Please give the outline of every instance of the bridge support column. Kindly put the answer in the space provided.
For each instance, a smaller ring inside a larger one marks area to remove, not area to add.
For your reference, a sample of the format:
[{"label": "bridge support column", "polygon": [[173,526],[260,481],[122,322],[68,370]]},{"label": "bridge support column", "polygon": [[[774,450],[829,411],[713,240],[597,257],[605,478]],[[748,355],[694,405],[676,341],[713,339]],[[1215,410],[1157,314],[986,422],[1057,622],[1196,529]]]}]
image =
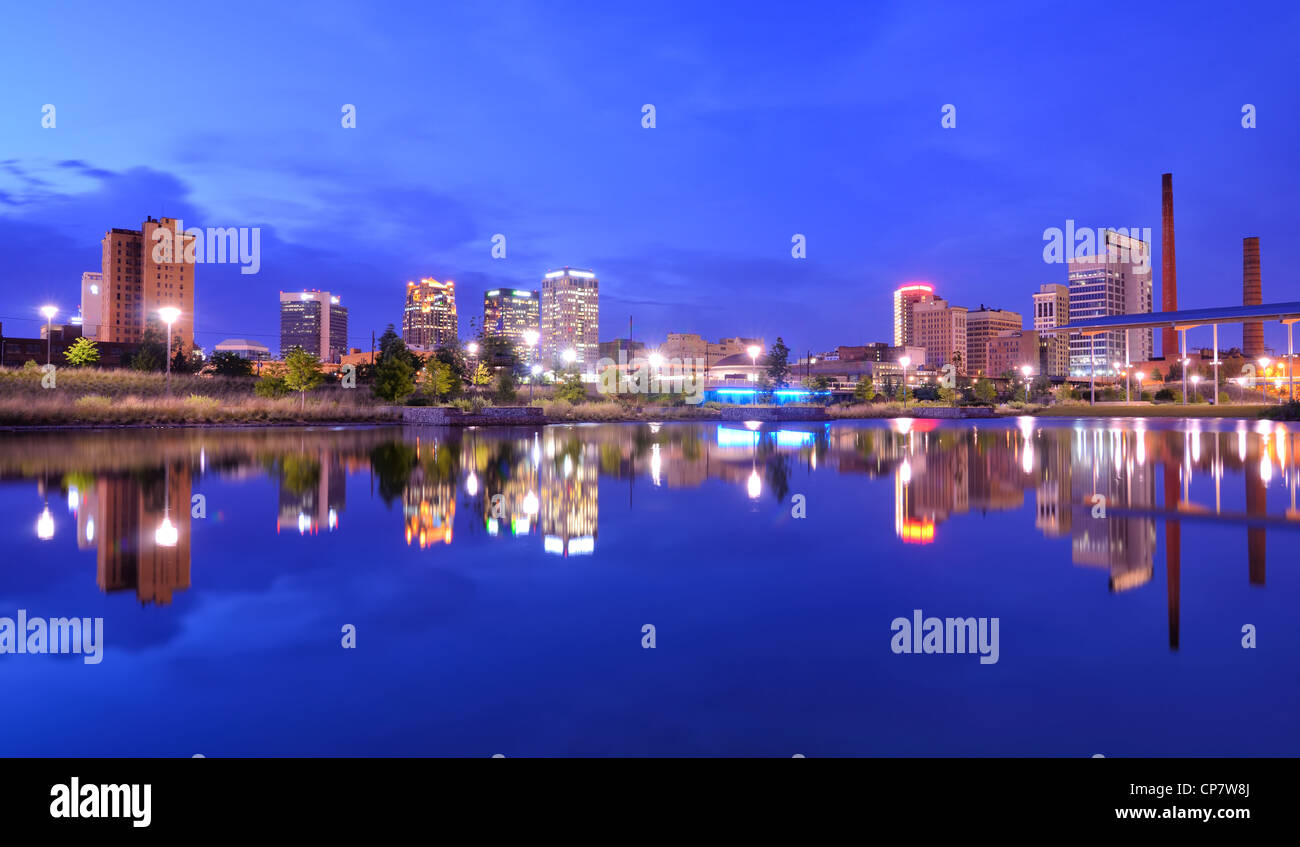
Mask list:
[{"label": "bridge support column", "polygon": [[1219,370],[1220,363],[1219,359],[1218,336],[1218,324],[1213,324],[1213,356],[1214,378],[1214,405],[1218,406]]}]

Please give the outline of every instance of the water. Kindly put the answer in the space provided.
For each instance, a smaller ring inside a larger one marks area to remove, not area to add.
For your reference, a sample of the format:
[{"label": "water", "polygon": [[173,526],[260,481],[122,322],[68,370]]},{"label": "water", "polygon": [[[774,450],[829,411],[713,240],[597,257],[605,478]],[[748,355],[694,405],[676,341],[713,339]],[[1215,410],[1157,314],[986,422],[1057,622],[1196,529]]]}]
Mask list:
[{"label": "water", "polygon": [[[751,754],[1298,755],[1299,649],[1295,433],[1278,424],[1228,421],[1021,421],[962,424],[915,420],[817,425],[619,424],[457,431],[428,428],[161,430],[0,435],[0,616],[104,618],[102,662],[88,665],[80,655],[0,655],[0,755],[332,755]],[[895,654],[892,621],[923,616],[998,618],[998,661],[981,663],[979,654]],[[355,649],[344,649],[344,626],[355,626]],[[654,626],[655,648],[643,648],[643,626]],[[1250,625],[1258,647],[1242,647]]]}]

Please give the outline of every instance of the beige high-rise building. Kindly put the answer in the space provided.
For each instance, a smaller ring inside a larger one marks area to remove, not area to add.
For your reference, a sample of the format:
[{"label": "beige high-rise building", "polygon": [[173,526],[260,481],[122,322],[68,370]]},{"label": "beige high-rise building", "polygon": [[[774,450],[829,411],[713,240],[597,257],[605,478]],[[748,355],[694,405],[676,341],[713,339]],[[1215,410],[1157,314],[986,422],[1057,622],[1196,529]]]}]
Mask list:
[{"label": "beige high-rise building", "polygon": [[926,361],[929,366],[939,368],[951,363],[957,366],[958,373],[964,373],[968,359],[967,332],[967,307],[951,306],[946,300],[935,299],[916,303],[911,310],[916,345],[926,349]]},{"label": "beige high-rise building", "polygon": [[440,282],[432,278],[422,278],[418,283],[408,282],[403,316],[402,337],[407,346],[415,350],[425,352],[434,350],[441,346],[455,344],[458,338],[458,320],[454,281]]},{"label": "beige high-rise building", "polygon": [[1060,334],[1046,333],[1042,331],[1058,326],[1069,324],[1069,286],[1058,284],[1042,284],[1039,292],[1033,295],[1034,308],[1033,329],[1041,334],[1047,347],[1047,375],[1052,376],[1067,376],[1069,372],[1069,350],[1068,339]]},{"label": "beige high-rise building", "polygon": [[990,309],[982,306],[978,309],[967,313],[967,341],[968,359],[965,364],[965,372],[974,376],[995,376],[998,374],[990,370],[988,364],[988,344],[1001,333],[1021,330],[1023,326],[1023,318],[1019,313],[1006,310]]},{"label": "beige high-rise building", "polygon": [[81,302],[82,336],[92,340],[98,340],[103,319],[103,274],[99,272],[83,272],[81,283]]},{"label": "beige high-rise building", "polygon": [[[158,320],[158,309],[165,307],[177,307],[181,312],[172,329],[172,342],[175,349],[191,350],[193,346],[195,273],[194,251],[195,237],[177,231],[180,224],[174,219],[148,217],[140,230],[111,228],[102,239],[102,302],[99,341],[136,343],[141,342],[147,321]],[[155,232],[160,228],[170,229],[170,237]],[[160,329],[165,332],[165,326],[159,322]]]},{"label": "beige high-rise building", "polygon": [[593,272],[566,267],[546,273],[542,279],[540,314],[542,341],[541,363],[545,366],[564,364],[563,353],[571,349],[576,355],[574,363],[580,370],[594,365],[598,357],[599,280]]}]

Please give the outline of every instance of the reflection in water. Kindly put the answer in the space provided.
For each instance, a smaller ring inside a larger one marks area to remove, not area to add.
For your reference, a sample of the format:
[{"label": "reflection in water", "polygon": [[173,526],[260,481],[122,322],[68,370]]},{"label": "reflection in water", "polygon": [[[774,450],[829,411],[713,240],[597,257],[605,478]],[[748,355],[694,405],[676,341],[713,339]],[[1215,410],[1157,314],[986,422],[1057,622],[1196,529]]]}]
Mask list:
[{"label": "reflection in water", "polygon": [[[635,508],[638,480],[650,490],[734,485],[751,507],[767,499],[786,503],[795,472],[863,476],[892,486],[895,536],[904,544],[934,545],[947,523],[971,514],[1031,508],[1034,528],[1048,539],[1068,539],[1070,561],[1085,568],[1105,568],[1111,592],[1131,591],[1152,582],[1158,547],[1163,543],[1170,647],[1178,648],[1183,522],[1204,521],[1243,528],[1248,584],[1266,585],[1266,530],[1300,528],[1293,433],[1280,423],[1187,421],[1160,428],[1138,420],[1048,425],[1025,418],[971,427],[910,418],[879,424],[796,425],[718,424],[558,426],[536,429],[377,428],[348,430],[211,430],[150,433],[37,434],[7,437],[0,444],[0,479],[36,479],[35,526],[37,539],[54,539],[59,522],[50,506],[63,498],[75,519],[77,547],[96,551],[98,586],[105,592],[133,590],[142,604],[165,604],[190,585],[192,498],[199,481],[212,474],[230,480],[263,475],[277,486],[276,532],[297,530],[303,536],[341,531],[349,479],[369,475],[371,495],[399,513],[406,545],[431,550],[451,548],[461,532],[532,546],[545,555],[576,556],[596,554],[602,477],[608,497],[625,484],[629,508]],[[1287,505],[1270,513],[1269,490],[1281,484]]]}]

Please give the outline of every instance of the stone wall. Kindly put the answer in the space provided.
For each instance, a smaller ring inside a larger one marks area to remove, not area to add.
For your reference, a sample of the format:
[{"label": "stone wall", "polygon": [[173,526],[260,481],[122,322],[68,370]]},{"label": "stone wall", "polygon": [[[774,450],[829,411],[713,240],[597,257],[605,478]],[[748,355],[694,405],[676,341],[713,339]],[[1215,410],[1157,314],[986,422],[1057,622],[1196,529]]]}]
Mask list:
[{"label": "stone wall", "polygon": [[829,419],[824,407],[816,406],[778,406],[724,405],[721,409],[721,419],[725,421],[744,421],[748,420],[782,422],[809,421],[824,421]]},{"label": "stone wall", "polygon": [[451,407],[404,407],[402,416],[403,422],[410,424],[452,426],[519,425],[534,424],[541,425],[545,423],[543,411],[539,406],[493,406],[484,408],[478,412],[467,412]]}]

